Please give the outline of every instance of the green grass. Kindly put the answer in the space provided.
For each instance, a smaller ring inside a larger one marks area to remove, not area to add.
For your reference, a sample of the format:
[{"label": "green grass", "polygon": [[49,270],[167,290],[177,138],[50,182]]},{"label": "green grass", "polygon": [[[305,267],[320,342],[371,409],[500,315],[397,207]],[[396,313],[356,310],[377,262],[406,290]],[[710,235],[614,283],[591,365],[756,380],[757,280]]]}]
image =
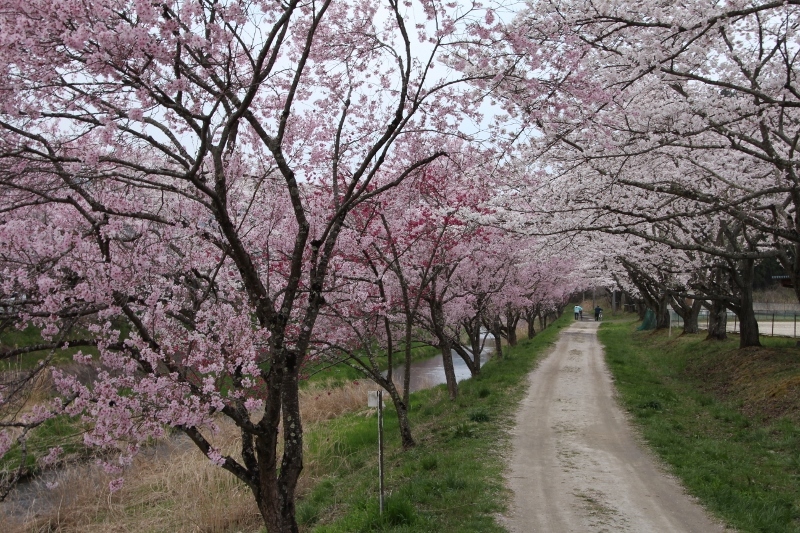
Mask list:
[{"label": "green grass", "polygon": [[635,332],[632,322],[605,322],[599,332],[622,401],[647,442],[683,482],[688,491],[699,498],[712,512],[742,532],[799,532],[800,527],[800,426],[797,407],[800,402],[800,360],[793,341],[785,339],[764,339],[765,348],[738,350],[736,337],[726,342],[704,341],[704,334],[667,337],[666,332]]},{"label": "green grass", "polygon": [[[307,364],[303,373],[308,377],[301,382],[301,386],[307,386],[312,383],[319,382],[326,382],[331,386],[340,386],[345,383],[365,378],[364,374],[346,364],[341,363],[335,364],[323,361],[314,361]],[[436,356],[439,352],[437,348],[427,345],[420,344],[412,348],[412,362],[427,359]],[[404,353],[396,352],[393,357],[395,364],[396,371],[402,368],[402,362],[404,358]],[[388,369],[388,360],[385,355],[377,357],[378,366],[383,370]]]},{"label": "green grass", "polygon": [[[31,325],[22,330],[11,328],[0,333],[0,347],[24,347],[43,343],[39,328]],[[0,371],[15,370],[26,370],[35,367],[38,362],[49,354],[49,350],[43,350],[0,361]],[[74,354],[80,351],[87,354],[98,355],[96,347],[87,347],[58,349],[54,350],[53,364],[63,364],[72,362]],[[79,337],[81,332],[77,332],[73,337]]]},{"label": "green grass", "polygon": [[363,413],[343,417],[309,428],[306,438],[309,446],[306,474],[317,480],[316,485],[298,502],[297,517],[303,531],[322,533],[392,532],[485,533],[506,531],[495,522],[495,515],[504,511],[510,496],[503,482],[504,453],[510,445],[507,431],[512,425],[516,407],[525,390],[525,377],[548,347],[553,344],[560,328],[569,324],[571,315],[566,315],[531,340],[522,340],[517,347],[507,350],[503,359],[488,361],[477,378],[461,382],[459,397],[455,402],[449,400],[445,386],[413,393],[410,417],[417,447],[404,452],[400,447],[396,416],[392,408],[385,410],[385,448],[386,510],[382,516],[378,514],[377,449],[376,417],[365,417]]},{"label": "green grass", "polygon": [[[46,455],[49,449],[56,446],[60,446],[63,452],[58,460],[72,460],[82,457],[90,457],[90,450],[83,445],[82,440],[84,425],[76,418],[61,415],[45,421],[30,434],[27,443],[27,455],[22,466],[31,474],[39,472],[41,467],[37,462],[37,458]],[[24,459],[19,445],[14,445],[7,453],[0,458],[0,475],[7,472],[16,470]]]}]

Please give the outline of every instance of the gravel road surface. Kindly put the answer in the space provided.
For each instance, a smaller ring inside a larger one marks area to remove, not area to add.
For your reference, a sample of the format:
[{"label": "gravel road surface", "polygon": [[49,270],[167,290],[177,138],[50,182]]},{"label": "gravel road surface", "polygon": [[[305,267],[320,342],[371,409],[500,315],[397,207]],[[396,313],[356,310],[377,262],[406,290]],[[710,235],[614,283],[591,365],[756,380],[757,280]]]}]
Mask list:
[{"label": "gravel road surface", "polygon": [[681,532],[714,533],[728,530],[711,520],[701,507],[691,499],[673,478],[666,474],[653,458],[637,441],[625,416],[615,400],[615,393],[596,333],[599,322],[577,322],[563,330],[557,343],[549,355],[529,376],[530,388],[518,412],[507,482],[515,494],[511,512],[504,522],[510,531],[517,533],[544,532],[549,533],[592,532],[674,533]]}]

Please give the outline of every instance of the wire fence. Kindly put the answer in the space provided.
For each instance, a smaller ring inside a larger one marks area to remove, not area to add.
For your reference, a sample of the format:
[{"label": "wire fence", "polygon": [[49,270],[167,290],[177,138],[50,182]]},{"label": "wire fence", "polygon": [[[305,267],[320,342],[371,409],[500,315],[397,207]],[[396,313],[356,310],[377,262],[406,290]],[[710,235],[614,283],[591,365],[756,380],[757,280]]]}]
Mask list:
[{"label": "wire fence", "polygon": [[[778,336],[798,338],[798,319],[800,316],[800,312],[791,310],[779,311],[765,311],[755,311],[755,315],[759,330],[759,335]],[[735,313],[727,311],[727,332],[738,333],[740,329],[738,317]],[[700,329],[708,329],[710,312],[704,309],[700,311],[698,319],[698,325]],[[672,328],[683,328],[683,320],[674,310],[670,309],[670,319]]]}]

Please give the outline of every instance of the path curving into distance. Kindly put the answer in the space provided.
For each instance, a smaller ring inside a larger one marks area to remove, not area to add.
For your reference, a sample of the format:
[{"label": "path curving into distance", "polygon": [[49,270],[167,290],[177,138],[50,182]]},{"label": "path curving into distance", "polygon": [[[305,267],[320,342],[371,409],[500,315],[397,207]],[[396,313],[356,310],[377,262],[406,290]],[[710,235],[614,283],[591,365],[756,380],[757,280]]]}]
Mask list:
[{"label": "path curving into distance", "polygon": [[710,533],[730,531],[710,519],[701,507],[690,498],[673,478],[666,474],[636,440],[625,415],[615,400],[615,392],[596,333],[599,322],[576,322],[561,332],[558,342],[549,354],[529,376],[529,390],[519,409],[512,435],[513,451],[506,477],[514,498],[510,514],[503,522],[514,533],[591,533],[610,532],[655,533]]}]

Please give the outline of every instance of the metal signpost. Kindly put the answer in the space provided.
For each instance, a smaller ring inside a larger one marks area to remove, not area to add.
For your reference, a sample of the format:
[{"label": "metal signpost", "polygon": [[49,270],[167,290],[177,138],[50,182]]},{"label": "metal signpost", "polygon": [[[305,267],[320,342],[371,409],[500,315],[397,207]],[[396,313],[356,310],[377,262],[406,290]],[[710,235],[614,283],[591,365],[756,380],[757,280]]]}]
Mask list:
[{"label": "metal signpost", "polygon": [[384,471],[383,458],[384,454],[383,435],[383,411],[382,390],[370,391],[368,394],[368,407],[377,407],[378,411],[378,455],[379,477],[379,512],[381,516],[384,509]]}]

